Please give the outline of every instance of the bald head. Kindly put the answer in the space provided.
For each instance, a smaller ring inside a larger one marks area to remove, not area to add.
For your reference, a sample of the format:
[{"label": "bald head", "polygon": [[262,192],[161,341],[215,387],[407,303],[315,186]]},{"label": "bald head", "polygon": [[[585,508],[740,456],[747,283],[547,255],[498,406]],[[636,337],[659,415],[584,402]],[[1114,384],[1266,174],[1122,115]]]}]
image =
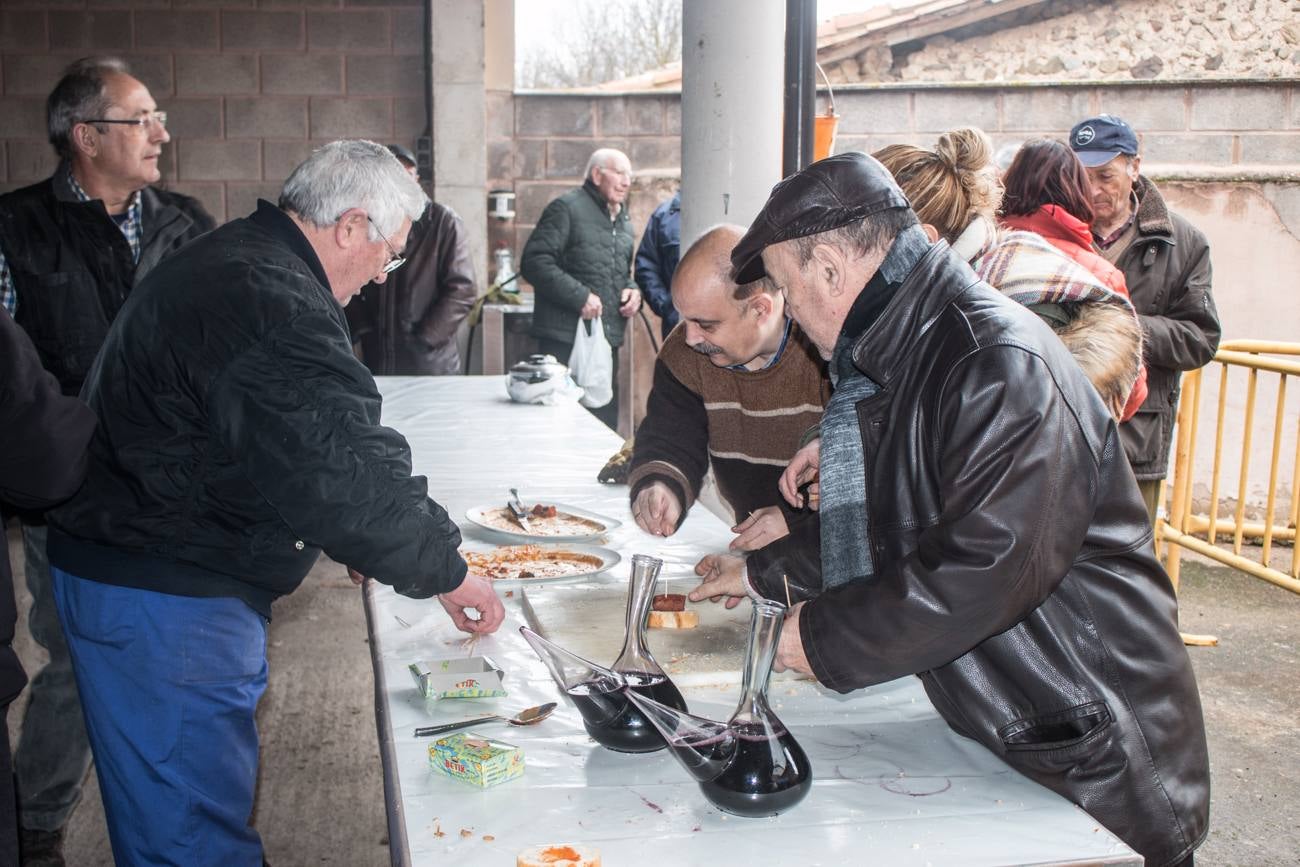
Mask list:
[{"label": "bald head", "polygon": [[693,243],[680,260],[672,281],[673,302],[680,315],[687,345],[706,356],[718,367],[743,365],[751,369],[760,369],[779,348],[785,327],[784,305],[779,295],[773,292],[768,281],[762,280],[739,286],[731,280],[731,253],[746,231],[741,225],[723,224],[709,229]]}]

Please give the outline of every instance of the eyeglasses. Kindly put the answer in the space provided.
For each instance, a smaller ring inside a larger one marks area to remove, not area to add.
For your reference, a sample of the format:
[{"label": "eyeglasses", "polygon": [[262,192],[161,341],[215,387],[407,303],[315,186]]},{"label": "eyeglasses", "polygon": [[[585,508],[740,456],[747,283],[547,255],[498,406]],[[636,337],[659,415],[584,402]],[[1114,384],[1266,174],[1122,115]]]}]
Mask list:
[{"label": "eyeglasses", "polygon": [[391,257],[387,263],[382,267],[382,273],[387,274],[391,273],[402,266],[407,259],[399,255],[371,217],[367,214],[367,219],[374,228],[390,251]]},{"label": "eyeglasses", "polygon": [[140,117],[129,119],[108,119],[104,118],[92,119],[86,119],[80,122],[90,124],[111,124],[126,125],[140,128],[144,128],[155,122],[160,126],[165,127],[167,122],[168,113],[164,111],[152,111]]}]

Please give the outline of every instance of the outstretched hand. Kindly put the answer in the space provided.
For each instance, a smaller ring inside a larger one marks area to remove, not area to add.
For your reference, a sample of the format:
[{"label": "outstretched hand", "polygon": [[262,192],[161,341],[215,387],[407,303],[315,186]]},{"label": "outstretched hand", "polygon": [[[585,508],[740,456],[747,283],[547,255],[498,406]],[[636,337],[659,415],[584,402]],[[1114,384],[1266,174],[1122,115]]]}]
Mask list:
[{"label": "outstretched hand", "polygon": [[729,543],[729,551],[755,551],[789,535],[789,530],[783,513],[778,506],[767,506],[756,510],[745,520],[730,529],[739,535]]},{"label": "outstretched hand", "polygon": [[[820,438],[815,438],[797,451],[783,472],[777,485],[785,500],[794,508],[809,508],[816,511],[819,504],[819,486]],[[808,484],[807,502],[799,489]]]},{"label": "outstretched hand", "polygon": [[687,595],[692,602],[697,602],[707,599],[714,602],[725,600],[725,606],[729,609],[736,607],[748,594],[744,582],[744,558],[736,555],[728,554],[710,554],[701,559],[695,567],[696,574],[701,576],[703,582]]},{"label": "outstretched hand", "polygon": [[[493,586],[491,579],[479,575],[467,574],[459,587],[438,597],[439,601],[452,619],[458,629],[467,633],[486,634],[494,632],[504,620],[504,607]],[[472,608],[478,612],[478,619],[471,618],[466,611]]]}]

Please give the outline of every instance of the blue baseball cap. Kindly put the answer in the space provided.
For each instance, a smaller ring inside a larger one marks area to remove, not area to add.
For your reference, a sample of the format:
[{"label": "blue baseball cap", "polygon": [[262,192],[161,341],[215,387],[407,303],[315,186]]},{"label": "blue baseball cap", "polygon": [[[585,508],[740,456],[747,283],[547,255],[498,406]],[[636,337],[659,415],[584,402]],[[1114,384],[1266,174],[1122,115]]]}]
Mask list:
[{"label": "blue baseball cap", "polygon": [[1131,126],[1120,118],[1107,114],[1103,114],[1085,120],[1075,125],[1069,134],[1069,145],[1083,165],[1090,168],[1103,165],[1120,155],[1134,156],[1138,155],[1138,139]]}]

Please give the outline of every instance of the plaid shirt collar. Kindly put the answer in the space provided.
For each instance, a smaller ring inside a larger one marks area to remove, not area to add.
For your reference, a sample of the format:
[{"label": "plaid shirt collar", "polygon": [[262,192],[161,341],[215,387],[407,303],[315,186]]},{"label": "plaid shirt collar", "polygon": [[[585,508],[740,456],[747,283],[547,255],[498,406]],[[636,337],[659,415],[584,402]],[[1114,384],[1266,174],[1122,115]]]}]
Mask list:
[{"label": "plaid shirt collar", "polygon": [[[130,247],[134,261],[138,263],[141,253],[142,221],[141,194],[138,189],[131,195],[124,219],[112,217],[122,232]],[[91,196],[79,185],[71,169],[70,165],[65,168],[68,186],[79,201],[88,202],[92,200]]]},{"label": "plaid shirt collar", "polygon": [[1130,213],[1128,218],[1121,226],[1104,238],[1093,232],[1093,238],[1101,249],[1109,248],[1125,234],[1133,224],[1136,219],[1139,206],[1139,200],[1135,190],[1130,197]]}]

